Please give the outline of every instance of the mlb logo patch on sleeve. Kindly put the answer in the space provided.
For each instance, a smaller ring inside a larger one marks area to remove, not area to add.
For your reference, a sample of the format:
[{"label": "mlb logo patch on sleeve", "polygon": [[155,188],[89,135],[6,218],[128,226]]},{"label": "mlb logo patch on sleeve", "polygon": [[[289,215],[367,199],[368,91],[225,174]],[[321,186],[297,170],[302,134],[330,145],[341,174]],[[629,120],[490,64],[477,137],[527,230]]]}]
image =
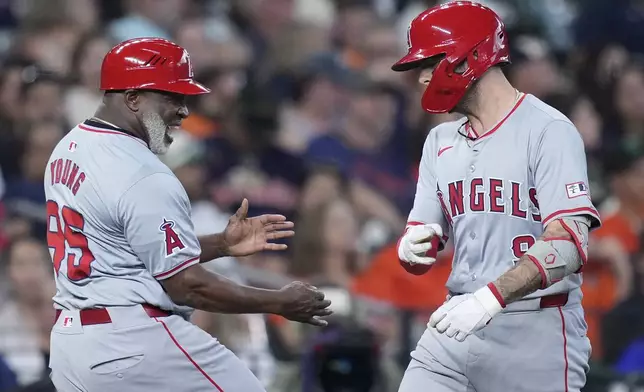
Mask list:
[{"label": "mlb logo patch on sleeve", "polygon": [[581,196],[588,195],[588,188],[584,182],[577,182],[575,183],[567,184],[566,187],[566,191],[569,199],[570,198],[575,198]]}]

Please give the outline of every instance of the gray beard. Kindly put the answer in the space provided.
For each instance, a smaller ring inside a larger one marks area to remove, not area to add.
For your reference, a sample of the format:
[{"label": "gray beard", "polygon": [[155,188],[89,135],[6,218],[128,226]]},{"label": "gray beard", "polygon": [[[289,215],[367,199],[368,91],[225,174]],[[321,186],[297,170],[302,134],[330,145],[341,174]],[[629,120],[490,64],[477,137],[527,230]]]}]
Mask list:
[{"label": "gray beard", "polygon": [[168,128],[160,115],[156,113],[150,112],[143,114],[142,119],[143,125],[148,135],[149,141],[149,147],[152,152],[158,155],[165,154],[173,140],[167,135]]}]

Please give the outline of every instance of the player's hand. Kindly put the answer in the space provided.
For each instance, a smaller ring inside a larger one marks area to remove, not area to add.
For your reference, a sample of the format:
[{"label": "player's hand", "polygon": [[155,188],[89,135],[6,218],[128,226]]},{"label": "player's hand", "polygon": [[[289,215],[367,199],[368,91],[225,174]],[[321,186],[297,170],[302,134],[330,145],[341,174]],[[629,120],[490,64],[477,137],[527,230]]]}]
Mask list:
[{"label": "player's hand", "polygon": [[316,289],[315,287],[308,284],[296,281],[284,286],[280,291],[283,295],[284,300],[278,314],[290,320],[310,324],[316,326],[326,326],[328,322],[318,317],[331,315],[332,311],[327,308],[331,305],[331,301],[325,299],[324,293]]},{"label": "player's hand", "polygon": [[461,342],[468,336],[486,326],[493,317],[501,311],[502,306],[487,285],[473,293],[464,294],[452,297],[431,315],[428,325],[431,328],[435,328],[437,332],[442,333]]},{"label": "player's hand", "polygon": [[279,239],[291,237],[295,234],[292,229],[294,226],[293,222],[287,221],[283,215],[271,215],[271,214],[248,218],[248,200],[244,198],[240,207],[230,219],[224,231],[224,239],[228,247],[228,254],[232,256],[247,256],[258,252],[267,250],[274,251],[283,250],[288,247],[284,244],[277,244],[270,242]]},{"label": "player's hand", "polygon": [[[443,234],[441,226],[437,224],[427,224],[425,225],[410,226],[401,239],[398,249],[398,255],[401,260],[411,264],[433,265],[437,259],[434,256],[437,250],[433,248],[439,243],[434,239],[440,239]],[[432,249],[433,251],[428,254]]]}]

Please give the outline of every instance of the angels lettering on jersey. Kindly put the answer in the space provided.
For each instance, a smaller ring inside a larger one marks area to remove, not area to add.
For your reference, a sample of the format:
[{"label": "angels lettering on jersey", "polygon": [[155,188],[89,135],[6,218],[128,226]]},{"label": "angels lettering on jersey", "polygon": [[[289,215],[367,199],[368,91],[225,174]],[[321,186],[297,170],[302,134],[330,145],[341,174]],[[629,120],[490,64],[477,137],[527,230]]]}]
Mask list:
[{"label": "angels lettering on jersey", "polygon": [[444,215],[449,224],[453,225],[453,220],[467,213],[493,213],[506,215],[535,222],[541,222],[542,218],[540,214],[536,188],[531,187],[526,190],[521,183],[494,178],[484,178],[476,177],[471,179],[454,181],[447,184],[447,189],[444,193],[437,184],[437,195]]}]

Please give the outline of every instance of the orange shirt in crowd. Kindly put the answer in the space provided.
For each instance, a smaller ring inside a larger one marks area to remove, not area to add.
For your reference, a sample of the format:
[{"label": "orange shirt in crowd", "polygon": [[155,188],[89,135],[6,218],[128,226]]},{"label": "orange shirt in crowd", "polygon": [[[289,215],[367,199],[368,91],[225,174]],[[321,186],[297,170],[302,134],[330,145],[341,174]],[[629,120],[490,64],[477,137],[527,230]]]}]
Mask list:
[{"label": "orange shirt in crowd", "polygon": [[602,226],[592,232],[592,238],[603,239],[611,237],[617,239],[623,246],[626,251],[630,254],[636,253],[640,248],[639,237],[632,224],[632,220],[627,217],[627,215],[619,210],[605,215],[602,214]]},{"label": "orange shirt in crowd", "polygon": [[447,292],[445,284],[451,271],[452,252],[441,252],[437,261],[426,274],[418,276],[408,273],[399,263],[396,244],[394,243],[382,249],[375,255],[368,268],[354,279],[352,290],[357,294],[388,302],[397,307],[407,309],[428,310],[437,309],[445,300]]},{"label": "orange shirt in crowd", "polygon": [[[584,296],[582,301],[588,326],[588,336],[593,347],[592,358],[597,359],[602,359],[601,321],[605,314],[617,304],[616,292],[617,282],[609,263],[598,260],[593,261],[592,254],[589,263],[584,267],[582,288]],[[638,234],[634,228],[631,219],[615,203],[609,211],[602,212],[602,226],[591,233],[591,241],[612,238],[620,242],[626,251],[631,255],[640,249],[640,242]]]},{"label": "orange shirt in crowd", "polygon": [[198,139],[205,139],[213,136],[217,134],[218,124],[205,117],[195,113],[193,113],[184,120],[182,122],[181,128],[190,134]]},{"label": "orange shirt in crowd", "polygon": [[601,321],[606,313],[612,309],[616,304],[616,280],[608,264],[603,262],[591,260],[583,269],[583,283],[582,285],[583,297],[582,303],[584,307],[585,317],[588,327],[587,337],[589,337],[592,347],[592,358],[598,360],[603,357],[601,335]]}]

